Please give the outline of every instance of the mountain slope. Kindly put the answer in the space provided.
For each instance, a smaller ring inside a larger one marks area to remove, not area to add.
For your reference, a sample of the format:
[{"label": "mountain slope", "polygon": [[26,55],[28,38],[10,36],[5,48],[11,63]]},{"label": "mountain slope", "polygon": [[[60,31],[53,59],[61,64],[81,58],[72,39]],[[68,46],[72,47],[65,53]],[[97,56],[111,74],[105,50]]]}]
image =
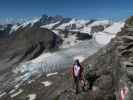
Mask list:
[{"label": "mountain slope", "polygon": [[102,96],[102,100],[114,100],[113,98],[114,96],[119,100],[122,95],[123,95],[122,92],[125,91],[126,91],[125,100],[132,100],[133,98],[133,91],[132,89],[133,83],[132,79],[133,75],[132,73],[133,69],[132,70],[133,64],[132,60],[133,52],[132,53],[133,45],[132,47],[133,41],[132,37],[133,35],[133,31],[131,30],[129,30],[129,26],[127,22],[129,22],[133,21],[133,17],[132,17],[127,20],[127,21],[124,28],[123,28],[121,32],[119,32],[116,36],[116,38],[112,39],[111,43],[110,43],[106,46],[100,50],[95,54],[84,61],[84,66],[87,66],[91,64],[91,66],[87,68],[88,70],[87,74],[88,76],[88,81],[92,80],[90,79],[94,79],[94,80],[90,82],[94,85],[92,85],[92,89],[96,88],[95,89],[96,94],[95,96],[97,97]]},{"label": "mountain slope", "polygon": [[[62,42],[62,39],[52,32],[47,29],[45,29],[34,27],[28,27],[24,29],[21,29],[17,30],[14,34],[10,35],[10,37],[2,42],[2,40],[1,39],[0,52],[1,50],[0,54],[1,58],[0,63],[1,65],[0,72],[4,73],[7,69],[12,68],[25,61],[27,61],[35,58],[39,56],[44,52],[51,51],[59,48],[59,46]],[[3,64],[4,66],[4,67],[2,66]]]}]

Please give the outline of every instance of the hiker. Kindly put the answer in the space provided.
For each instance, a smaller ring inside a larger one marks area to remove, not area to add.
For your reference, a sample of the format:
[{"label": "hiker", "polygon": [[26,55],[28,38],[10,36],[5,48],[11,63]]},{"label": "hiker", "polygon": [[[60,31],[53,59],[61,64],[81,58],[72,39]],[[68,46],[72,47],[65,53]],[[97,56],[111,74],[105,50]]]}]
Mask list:
[{"label": "hiker", "polygon": [[84,91],[84,85],[83,72],[83,68],[80,63],[78,59],[77,58],[74,62],[72,70],[73,80],[74,78],[74,83],[76,87],[76,94],[80,93],[79,92],[79,83],[82,83],[82,88]]}]

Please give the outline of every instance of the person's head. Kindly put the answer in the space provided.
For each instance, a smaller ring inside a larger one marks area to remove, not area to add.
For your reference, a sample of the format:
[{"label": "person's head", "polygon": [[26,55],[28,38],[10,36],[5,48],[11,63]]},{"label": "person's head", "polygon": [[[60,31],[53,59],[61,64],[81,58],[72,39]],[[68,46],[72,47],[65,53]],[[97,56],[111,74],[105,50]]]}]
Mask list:
[{"label": "person's head", "polygon": [[79,65],[80,67],[80,63],[78,59],[77,58],[74,62],[74,65]]}]

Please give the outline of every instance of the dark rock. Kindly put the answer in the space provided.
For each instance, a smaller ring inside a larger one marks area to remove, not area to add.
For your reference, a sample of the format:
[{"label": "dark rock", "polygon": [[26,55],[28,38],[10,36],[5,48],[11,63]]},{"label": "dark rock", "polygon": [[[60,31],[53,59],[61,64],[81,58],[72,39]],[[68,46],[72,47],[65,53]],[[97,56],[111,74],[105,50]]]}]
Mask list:
[{"label": "dark rock", "polygon": [[91,29],[91,33],[94,33],[99,32],[104,30],[104,26],[100,25],[96,26],[93,26]]},{"label": "dark rock", "polygon": [[1,66],[0,68],[0,72],[1,74],[5,72],[7,70],[12,68],[25,61],[31,60],[37,57],[43,53],[44,52],[51,51],[59,49],[58,48],[62,43],[62,39],[51,31],[47,29],[37,27],[33,26],[35,27],[29,27],[21,28],[19,29],[8,37],[9,38],[4,39],[0,39],[0,57],[1,55],[0,62]]},{"label": "dark rock", "polygon": [[0,39],[7,38],[8,38],[10,34],[9,33],[11,29],[11,27],[14,25],[10,24],[5,24],[7,25],[0,25]]},{"label": "dark rock", "polygon": [[108,75],[103,75],[97,79],[94,84],[96,86],[100,89],[106,91],[111,90],[113,86],[113,81],[112,76]]},{"label": "dark rock", "polygon": [[86,33],[78,33],[77,36],[77,40],[87,40],[92,39],[92,35],[90,35]]},{"label": "dark rock", "polygon": [[27,28],[17,30],[13,35],[14,35],[12,39],[13,43],[12,41],[12,47],[10,48],[14,49],[12,48],[16,48],[13,50],[15,54],[18,52],[19,52],[19,55],[22,55],[22,59],[21,60],[26,58],[27,56],[31,55],[33,56],[29,58],[32,59],[38,57],[42,52],[47,50],[54,49],[58,48],[61,43],[61,39],[55,34],[47,29],[35,27],[25,27]]}]

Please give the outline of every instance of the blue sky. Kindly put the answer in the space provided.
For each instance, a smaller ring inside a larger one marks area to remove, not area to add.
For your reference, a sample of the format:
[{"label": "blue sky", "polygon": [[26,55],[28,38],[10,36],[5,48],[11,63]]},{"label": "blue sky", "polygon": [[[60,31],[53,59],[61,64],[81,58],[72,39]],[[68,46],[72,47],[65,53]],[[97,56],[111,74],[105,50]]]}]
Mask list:
[{"label": "blue sky", "polygon": [[133,14],[133,0],[0,0],[0,19],[10,18],[29,17],[35,17],[43,15],[41,14],[56,15],[60,15],[68,17],[73,17],[89,19],[101,18],[106,19],[122,19]]}]

